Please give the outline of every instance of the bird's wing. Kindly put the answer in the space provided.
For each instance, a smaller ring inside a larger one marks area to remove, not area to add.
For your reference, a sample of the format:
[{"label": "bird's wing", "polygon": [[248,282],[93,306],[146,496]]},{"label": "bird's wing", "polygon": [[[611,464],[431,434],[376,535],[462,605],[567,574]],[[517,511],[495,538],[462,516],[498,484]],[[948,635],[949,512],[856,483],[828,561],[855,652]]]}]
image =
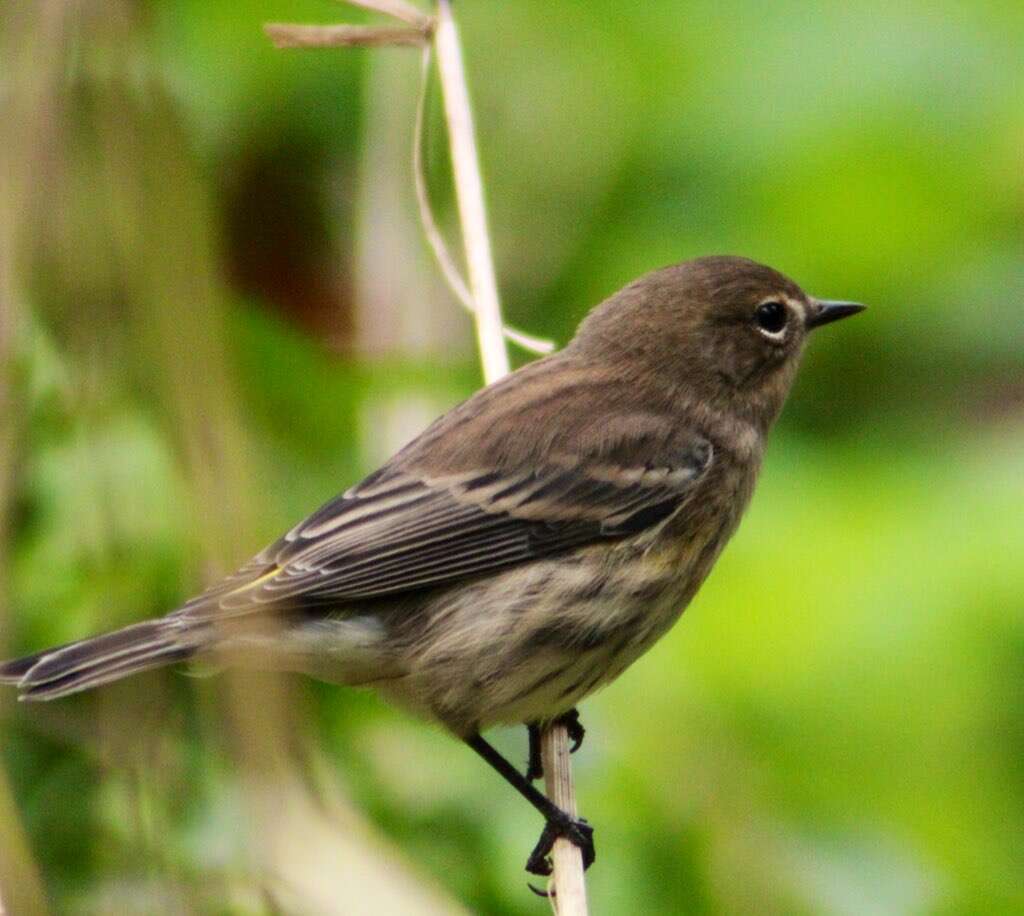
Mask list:
[{"label": "bird's wing", "polygon": [[594,445],[575,450],[562,447],[537,464],[508,468],[495,465],[456,470],[417,467],[417,462],[396,459],[352,489],[323,506],[235,574],[182,609],[185,614],[247,613],[269,605],[334,603],[398,594],[450,583],[549,556],[589,543],[629,536],[662,522],[679,508],[712,464],[712,445],[696,434],[674,435],[653,449],[649,428],[626,416],[619,425],[605,417]]}]

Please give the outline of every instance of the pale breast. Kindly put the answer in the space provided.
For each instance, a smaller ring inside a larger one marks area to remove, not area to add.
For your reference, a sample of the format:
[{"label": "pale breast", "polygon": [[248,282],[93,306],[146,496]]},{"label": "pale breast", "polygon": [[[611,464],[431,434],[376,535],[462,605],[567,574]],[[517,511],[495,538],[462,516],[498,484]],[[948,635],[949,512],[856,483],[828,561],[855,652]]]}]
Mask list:
[{"label": "pale breast", "polygon": [[409,675],[383,686],[391,697],[439,718],[456,732],[464,733],[496,724],[536,721],[555,716],[618,675],[671,627],[700,583],[694,580],[705,544],[664,541],[656,545],[603,545],[582,550],[571,555],[515,569],[471,587],[441,594],[427,612],[431,620],[405,654],[403,664]]},{"label": "pale breast", "polygon": [[737,522],[753,485],[751,474],[723,473],[716,483],[716,496],[687,506],[657,529],[623,542],[593,545],[563,556],[518,567],[471,585],[441,591],[417,611],[398,662],[409,674],[382,686],[391,697],[438,719],[462,735],[495,724],[537,721],[557,716],[623,672],[673,625],[705,579]]}]

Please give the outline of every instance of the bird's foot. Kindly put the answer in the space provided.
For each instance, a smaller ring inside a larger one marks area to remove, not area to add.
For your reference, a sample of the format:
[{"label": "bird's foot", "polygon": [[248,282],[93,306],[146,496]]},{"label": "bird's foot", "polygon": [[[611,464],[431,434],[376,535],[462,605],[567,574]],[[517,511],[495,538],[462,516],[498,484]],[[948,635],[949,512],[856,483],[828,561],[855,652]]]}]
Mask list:
[{"label": "bird's foot", "polygon": [[540,837],[526,864],[526,870],[533,875],[547,876],[553,872],[550,857],[555,841],[560,838],[565,838],[580,849],[582,854],[584,871],[595,861],[595,851],[592,828],[585,819],[573,816],[560,811],[557,816],[547,821]]},{"label": "bird's foot", "polygon": [[[528,780],[533,781],[543,778],[544,774],[540,742],[540,726],[536,724],[527,725],[529,738],[529,750],[528,763],[525,776]],[[581,747],[586,731],[580,720],[580,715],[577,709],[573,709],[554,720],[552,724],[560,724],[565,726],[571,743],[570,753],[574,753]]]},{"label": "bird's foot", "polygon": [[580,715],[577,709],[573,708],[568,712],[564,714],[556,720],[556,723],[564,725],[567,730],[568,736],[572,743],[570,749],[570,753],[575,753],[582,745],[586,731],[580,720]]}]

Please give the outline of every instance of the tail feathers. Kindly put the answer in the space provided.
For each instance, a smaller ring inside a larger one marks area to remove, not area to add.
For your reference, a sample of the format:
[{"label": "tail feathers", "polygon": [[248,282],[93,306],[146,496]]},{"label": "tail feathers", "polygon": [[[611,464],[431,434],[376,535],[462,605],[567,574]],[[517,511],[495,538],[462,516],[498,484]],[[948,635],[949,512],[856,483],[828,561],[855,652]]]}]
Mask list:
[{"label": "tail feathers", "polygon": [[27,672],[47,653],[43,652],[5,662],[0,665],[0,684],[18,684]]},{"label": "tail feathers", "polygon": [[62,646],[0,665],[0,683],[11,683],[17,685],[22,700],[49,700],[86,690],[149,669],[159,667],[188,658],[196,652],[201,642],[195,629],[183,627],[180,619],[164,618],[134,625],[103,635]]}]

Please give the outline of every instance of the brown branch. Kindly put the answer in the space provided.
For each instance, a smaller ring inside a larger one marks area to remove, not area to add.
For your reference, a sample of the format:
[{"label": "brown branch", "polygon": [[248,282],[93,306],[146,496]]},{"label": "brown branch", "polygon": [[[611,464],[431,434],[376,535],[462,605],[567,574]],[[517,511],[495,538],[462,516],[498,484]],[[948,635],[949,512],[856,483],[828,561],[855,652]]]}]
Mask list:
[{"label": "brown branch", "polygon": [[389,27],[346,25],[307,25],[276,23],[269,23],[264,26],[264,32],[278,49],[299,48],[361,47],[385,47],[390,46],[421,47],[428,41],[428,31],[404,27]]}]

